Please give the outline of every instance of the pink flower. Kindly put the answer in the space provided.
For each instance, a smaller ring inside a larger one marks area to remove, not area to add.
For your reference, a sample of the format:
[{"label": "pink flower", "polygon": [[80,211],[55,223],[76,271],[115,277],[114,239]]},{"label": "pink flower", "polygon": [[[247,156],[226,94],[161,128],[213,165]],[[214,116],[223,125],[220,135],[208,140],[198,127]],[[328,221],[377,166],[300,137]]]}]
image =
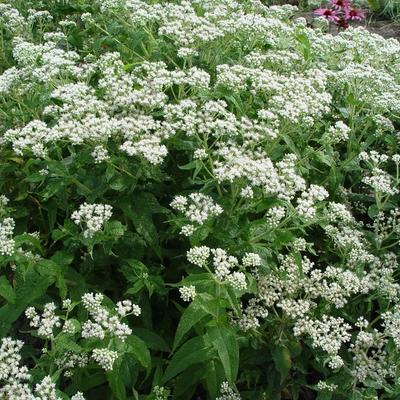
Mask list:
[{"label": "pink flower", "polygon": [[314,12],[315,15],[321,16],[327,19],[332,22],[336,23],[338,20],[339,19],[337,15],[336,16],[336,11],[332,9],[318,8],[320,9],[316,9]]},{"label": "pink flower", "polygon": [[351,5],[351,0],[330,0],[330,3],[333,8],[339,10],[348,9]]},{"label": "pink flower", "polygon": [[360,9],[352,8],[350,8],[345,10],[345,19],[348,20],[361,20],[365,18],[365,13]]}]

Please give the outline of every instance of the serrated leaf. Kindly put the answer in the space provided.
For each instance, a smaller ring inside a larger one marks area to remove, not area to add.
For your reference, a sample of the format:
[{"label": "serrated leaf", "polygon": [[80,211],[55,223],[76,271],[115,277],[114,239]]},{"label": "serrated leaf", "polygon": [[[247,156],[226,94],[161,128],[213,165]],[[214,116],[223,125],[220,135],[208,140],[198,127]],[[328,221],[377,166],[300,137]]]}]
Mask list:
[{"label": "serrated leaf", "polygon": [[146,344],[142,339],[135,335],[131,335],[127,338],[126,342],[128,345],[128,352],[133,355],[133,356],[142,366],[148,370],[151,368],[151,356]]},{"label": "serrated leaf", "polygon": [[208,314],[200,305],[196,299],[188,306],[182,315],[177,328],[174,341],[173,348],[173,352],[178,347],[184,336],[191,328]]},{"label": "serrated leaf", "polygon": [[287,377],[291,368],[292,363],[289,349],[285,346],[277,343],[272,347],[271,352],[274,363],[277,370],[279,371],[281,379],[282,384]]},{"label": "serrated leaf", "polygon": [[152,195],[144,194],[129,200],[125,199],[121,201],[121,207],[126,215],[131,221],[137,231],[157,255],[161,260],[161,249],[160,249],[158,232],[154,224],[152,217],[152,213],[160,212],[155,210],[151,205],[154,200]]},{"label": "serrated leaf", "polygon": [[207,365],[205,376],[205,381],[207,388],[208,394],[211,399],[216,399],[219,393],[221,383],[225,380],[224,371],[222,366],[220,362],[216,360],[211,360]]},{"label": "serrated leaf", "polygon": [[0,279],[0,296],[2,297],[10,303],[14,304],[16,299],[16,296],[14,290],[5,276],[1,276]]},{"label": "serrated leaf", "polygon": [[116,399],[121,400],[127,400],[126,390],[125,386],[121,378],[122,370],[125,366],[125,360],[124,356],[121,356],[114,362],[112,371],[106,373],[107,379],[111,389]]},{"label": "serrated leaf", "polygon": [[163,385],[164,384],[189,367],[193,365],[209,361],[212,357],[213,353],[210,348],[206,344],[203,337],[198,336],[189,340],[181,346],[179,350],[175,353],[170,362],[167,368],[161,381]]},{"label": "serrated leaf", "polygon": [[227,379],[231,385],[234,385],[237,376],[239,365],[239,347],[235,332],[231,327],[222,325],[223,326],[212,326],[207,329],[207,334],[213,346],[217,352],[224,369]]},{"label": "serrated leaf", "polygon": [[218,298],[218,299],[214,298],[214,297],[207,293],[201,293],[196,296],[196,299],[201,308],[207,313],[211,315],[216,318],[221,317],[225,312],[225,306],[229,305],[226,300]]},{"label": "serrated leaf", "polygon": [[170,348],[166,341],[160,336],[154,332],[148,329],[144,328],[134,328],[133,333],[145,342],[148,347],[149,348],[153,350],[158,351],[169,352]]},{"label": "serrated leaf", "polygon": [[[69,335],[63,334],[58,337],[56,342],[57,344],[57,350],[62,352],[65,351],[70,351],[74,353],[81,353],[82,351],[82,347],[76,343],[76,341],[72,339]],[[74,322],[74,326],[78,326],[75,324]]]}]

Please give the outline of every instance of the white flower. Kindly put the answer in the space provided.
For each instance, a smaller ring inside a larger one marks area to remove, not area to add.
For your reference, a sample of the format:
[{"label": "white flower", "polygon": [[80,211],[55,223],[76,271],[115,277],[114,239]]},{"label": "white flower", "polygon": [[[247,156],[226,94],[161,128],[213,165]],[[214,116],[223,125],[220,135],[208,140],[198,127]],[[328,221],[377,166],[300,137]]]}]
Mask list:
[{"label": "white flower", "polygon": [[84,396],[83,397],[83,393],[79,392],[78,392],[70,398],[72,399],[70,400],[86,400]]},{"label": "white flower", "polygon": [[205,267],[203,266],[207,265],[208,259],[210,255],[210,248],[209,248],[205,246],[201,246],[199,247],[195,247],[191,249],[187,252],[187,258],[189,262],[196,265],[200,267]]},{"label": "white flower", "polygon": [[53,400],[58,400],[58,396],[57,396],[55,384],[53,383],[51,377],[49,376],[45,376],[42,381],[35,386],[35,393],[40,399]]},{"label": "white flower", "polygon": [[110,350],[105,348],[100,348],[102,349],[94,349],[92,353],[92,357],[103,369],[107,371],[111,371],[113,368],[114,361],[118,358],[118,353],[115,351]]},{"label": "white flower", "polygon": [[196,291],[195,286],[191,285],[189,286],[184,286],[180,288],[179,289],[180,295],[182,300],[186,302],[192,301],[195,297],[196,295]]},{"label": "white flower", "polygon": [[93,320],[89,320],[84,323],[82,327],[82,337],[94,337],[102,339],[107,335],[116,337],[123,341],[133,332],[128,325],[119,320],[128,315],[140,315],[141,311],[140,307],[129,300],[125,300],[118,302],[115,308],[116,315],[112,315],[106,308],[102,306],[103,294],[86,293],[82,298],[82,303],[90,315]]},{"label": "white flower", "polygon": [[258,254],[254,253],[246,253],[242,260],[243,266],[248,267],[256,267],[261,266],[262,262],[262,260],[260,256]]},{"label": "white flower", "polygon": [[30,322],[30,326],[38,328],[37,332],[39,336],[44,338],[51,339],[54,337],[54,329],[61,326],[60,318],[55,313],[56,307],[54,303],[47,303],[44,307],[43,313],[39,316],[36,311],[33,307],[29,307],[25,312],[26,317],[31,320]]},{"label": "white flower", "polygon": [[217,397],[216,400],[241,400],[241,396],[228,385],[230,384],[226,381],[222,383],[220,388],[221,396]]},{"label": "white flower", "polygon": [[235,271],[234,272],[230,274],[225,277],[225,281],[229,283],[234,289],[241,290],[246,290],[247,286],[246,277],[244,273]]},{"label": "white flower", "polygon": [[110,157],[106,148],[101,145],[97,145],[99,146],[96,146],[91,154],[94,159],[96,164],[100,163],[109,159]]},{"label": "white flower", "polygon": [[5,218],[0,224],[0,255],[6,255],[10,256],[14,254],[15,242],[12,236],[14,230],[15,224],[14,220],[11,218]]},{"label": "white flower", "polygon": [[85,229],[83,233],[85,238],[89,238],[93,237],[95,233],[101,230],[106,222],[111,218],[112,214],[112,208],[110,205],[102,204],[91,204],[85,203],[80,206],[78,210],[72,213],[71,217],[75,224],[80,225],[82,224]]},{"label": "white flower", "polygon": [[340,121],[337,121],[334,126],[330,127],[327,133],[327,135],[328,139],[332,141],[333,143],[337,143],[345,141],[349,138],[349,134],[351,130],[344,122]]},{"label": "white flower", "polygon": [[213,255],[213,264],[216,276],[219,280],[223,281],[230,273],[233,268],[238,265],[238,261],[236,257],[230,256],[226,253],[226,251],[220,248],[212,249],[211,251]]},{"label": "white flower", "polygon": [[203,149],[197,149],[194,151],[193,158],[196,159],[203,160],[207,158],[208,157],[207,152]]},{"label": "white flower", "polygon": [[191,224],[187,224],[187,225],[182,226],[180,233],[185,236],[189,236],[193,235],[196,230],[196,228],[195,226]]},{"label": "white flower", "polygon": [[185,217],[189,219],[189,221],[196,224],[201,225],[212,216],[217,216],[223,212],[223,210],[220,206],[215,203],[211,197],[200,193],[192,193],[188,196],[176,196],[171,203],[171,207],[183,213]]}]

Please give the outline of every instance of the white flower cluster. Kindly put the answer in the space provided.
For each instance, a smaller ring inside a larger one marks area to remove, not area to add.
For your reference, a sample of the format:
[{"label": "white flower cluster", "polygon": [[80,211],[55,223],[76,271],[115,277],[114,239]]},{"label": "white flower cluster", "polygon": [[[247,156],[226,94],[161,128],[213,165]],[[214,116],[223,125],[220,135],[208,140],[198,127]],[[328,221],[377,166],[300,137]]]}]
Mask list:
[{"label": "white flower cluster", "polygon": [[187,253],[187,258],[189,262],[200,267],[205,267],[208,263],[208,259],[210,255],[210,248],[206,246],[198,246],[190,249]]},{"label": "white flower cluster", "polygon": [[189,286],[184,286],[180,288],[179,289],[180,295],[182,300],[186,302],[190,302],[191,301],[195,298],[196,294],[196,290],[195,286],[191,285]]},{"label": "white flower cluster", "polygon": [[310,336],[312,340],[312,346],[315,347],[320,348],[328,353],[330,357],[329,366],[333,369],[340,368],[344,363],[338,353],[344,343],[350,342],[351,336],[350,331],[352,327],[348,324],[341,317],[336,318],[331,316],[323,315],[321,320],[312,320],[308,318],[301,319],[297,321],[294,327],[294,335],[299,336],[305,334]]},{"label": "white flower cluster", "polygon": [[323,381],[319,381],[317,384],[317,386],[318,390],[323,391],[330,392],[334,392],[338,387],[336,384],[330,383]]},{"label": "white flower cluster", "polygon": [[[41,44],[35,44],[18,37],[14,39],[13,48],[13,56],[17,64],[18,68],[12,67],[4,72],[0,79],[0,87],[2,90],[0,93],[4,95],[16,90],[21,94],[30,92],[33,88],[35,83],[40,84],[51,82],[66,76],[81,78],[91,73],[90,67],[86,65],[78,65],[79,56],[76,52],[65,50],[59,47],[57,43],[51,40],[51,36],[47,35],[48,42]],[[10,136],[7,140],[11,139],[13,133],[19,133],[10,131]]]},{"label": "white flower cluster", "polygon": [[14,253],[15,247],[15,242],[12,237],[15,225],[14,219],[10,218],[5,218],[0,224],[0,255],[6,255],[10,256]]},{"label": "white flower cluster", "polygon": [[242,314],[238,320],[233,319],[233,322],[237,324],[241,330],[246,331],[259,328],[260,326],[260,321],[266,318],[269,314],[267,309],[258,298],[253,297],[249,301],[245,308],[241,304],[242,310]]},{"label": "white flower cluster", "polygon": [[72,377],[74,373],[74,368],[82,368],[88,365],[89,361],[89,356],[85,353],[76,354],[68,351],[60,357],[55,360],[56,365],[60,368],[64,369],[64,376],[68,377]]},{"label": "white flower cluster", "polygon": [[[1,339],[0,354],[0,400],[59,400],[56,390],[55,384],[50,376],[46,376],[32,389],[30,383],[31,375],[27,367],[20,365],[22,358],[20,352],[24,343],[19,340],[14,340],[8,337]],[[79,392],[70,398],[73,400],[85,400],[82,394]]]},{"label": "white flower cluster", "polygon": [[326,213],[329,223],[335,223],[347,225],[351,225],[355,224],[355,220],[349,209],[344,204],[335,202],[329,202],[326,209]]},{"label": "white flower cluster", "polygon": [[0,206],[3,207],[7,206],[7,204],[8,204],[10,200],[4,195],[0,195]]},{"label": "white flower cluster", "polygon": [[315,204],[318,200],[320,202],[329,196],[328,192],[323,187],[316,185],[311,185],[307,191],[302,192],[301,196],[297,200],[297,205],[296,209],[300,217],[307,219],[312,219],[315,217],[317,209],[316,210]]},{"label": "white flower cluster", "polygon": [[26,26],[26,22],[24,17],[20,13],[17,9],[13,8],[10,4],[0,4],[0,23],[2,27],[14,34],[19,32],[23,30]]},{"label": "white flower cluster", "polygon": [[100,145],[99,145],[97,146],[96,146],[91,154],[96,164],[106,161],[110,158],[108,151],[104,146]]},{"label": "white flower cluster", "polygon": [[[214,274],[216,279],[222,283],[227,283],[234,288],[238,290],[246,290],[247,286],[246,276],[243,271],[248,267],[257,267],[261,265],[261,259],[259,255],[254,253],[246,253],[242,261],[242,266],[240,266],[237,258],[233,256],[228,255],[226,251],[220,248],[212,249],[206,246],[199,247],[194,247],[187,252],[187,257],[188,261],[200,267],[207,267],[209,256],[212,255],[212,264],[214,268]],[[240,271],[235,271],[236,267]]]},{"label": "white flower cluster", "polygon": [[[182,213],[191,223],[195,223],[199,226],[203,225],[209,218],[220,215],[224,210],[219,205],[215,203],[211,197],[200,193],[191,193],[190,195],[186,196],[179,195],[174,198],[170,205],[174,209]],[[181,233],[185,234],[189,236],[196,230],[196,226],[192,224],[182,226]]]},{"label": "white flower cluster", "polygon": [[92,353],[92,357],[103,369],[107,371],[111,371],[113,369],[113,365],[115,361],[118,357],[118,353],[115,351],[110,350],[105,348],[100,348],[102,349],[94,349]]},{"label": "white flower cluster", "polygon": [[83,225],[84,229],[83,233],[85,238],[90,238],[94,236],[96,232],[100,231],[103,227],[105,223],[111,218],[112,214],[112,206],[105,204],[91,204],[85,203],[80,206],[78,210],[73,212],[71,216],[72,219],[76,225]]},{"label": "white flower cluster", "polygon": [[216,400],[241,400],[241,398],[240,394],[230,387],[229,383],[225,381],[225,382],[222,383],[220,389],[221,396],[217,397]]},{"label": "white flower cluster", "polygon": [[373,221],[373,228],[377,239],[380,244],[386,241],[396,241],[400,235],[400,208],[391,209],[387,216],[383,211],[382,211],[377,214]]},{"label": "white flower cluster", "polygon": [[29,307],[25,312],[26,317],[30,320],[30,326],[38,329],[37,331],[38,335],[44,338],[49,339],[54,339],[54,329],[60,327],[61,325],[60,317],[55,314],[57,308],[54,303],[47,303],[44,307],[42,314],[38,315],[34,307]]},{"label": "white flower cluster", "polygon": [[351,130],[343,121],[337,121],[334,126],[330,127],[327,133],[327,139],[334,144],[345,141],[349,138],[349,134]]},{"label": "white flower cluster", "polygon": [[132,332],[128,325],[120,321],[120,318],[130,315],[140,315],[141,310],[137,305],[133,304],[128,300],[123,301],[118,303],[116,307],[117,315],[111,315],[109,311],[101,305],[104,297],[101,293],[87,293],[82,296],[82,303],[92,319],[85,322],[82,326],[82,337],[87,338],[95,338],[104,339],[106,335],[111,337],[114,336],[124,341]]},{"label": "white flower cluster", "polygon": [[30,377],[29,371],[26,366],[20,366],[21,358],[20,351],[23,345],[23,341],[15,340],[8,337],[2,339],[0,349],[0,382],[4,383],[4,386],[0,388],[0,399],[7,399],[7,396],[15,395],[19,393],[23,396],[31,392],[28,385],[22,382],[29,381]]},{"label": "white flower cluster", "polygon": [[56,389],[55,385],[50,376],[46,376],[42,381],[35,386],[35,394],[41,399],[55,400],[59,400],[59,397],[57,396]]},{"label": "white flower cluster", "polygon": [[169,390],[166,388],[165,387],[156,385],[153,389],[153,392],[155,396],[155,400],[168,400],[169,394]]},{"label": "white flower cluster", "polygon": [[274,228],[278,227],[280,222],[284,219],[286,212],[285,208],[281,206],[273,206],[267,211],[266,218],[269,225]]},{"label": "white flower cluster", "polygon": [[125,316],[130,315],[139,316],[141,313],[141,309],[138,305],[134,304],[129,300],[118,301],[115,308],[118,314],[122,317],[127,317]]},{"label": "white flower cluster", "polygon": [[72,399],[70,400],[85,400],[85,398],[82,392],[78,392],[70,398]]},{"label": "white flower cluster", "polygon": [[[116,337],[123,341],[133,332],[126,323],[121,322],[121,319],[130,315],[139,316],[141,312],[140,307],[129,300],[125,300],[117,302],[114,314],[101,305],[104,297],[101,293],[87,293],[82,296],[82,303],[91,318],[83,322],[81,329],[71,320],[66,318],[71,310],[71,300],[67,299],[63,301],[63,307],[67,313],[62,329],[63,333],[69,335],[73,335],[79,333],[82,338],[95,338],[100,339]],[[44,307],[43,313],[39,316],[34,307],[29,307],[25,312],[26,317],[30,320],[30,326],[37,328],[37,334],[41,337],[48,339],[54,339],[54,329],[61,327],[61,318],[55,314],[56,308],[55,303],[47,303]],[[56,360],[56,363],[65,370],[65,376],[69,377],[73,375],[73,368],[78,367],[82,368],[88,364],[88,357],[86,353],[78,354],[67,352]],[[93,359],[101,365],[105,370],[110,370],[118,354],[114,351],[110,351],[107,349],[95,349],[92,353]]]},{"label": "white flower cluster", "polygon": [[[315,268],[314,263],[304,256],[300,263],[291,255],[281,256],[281,263],[278,268],[264,275],[253,273],[258,285],[258,293],[244,309],[242,320],[238,321],[241,328],[245,330],[257,328],[260,324],[259,319],[268,314],[267,309],[273,306],[280,308],[290,318],[296,323],[311,317],[316,306],[323,300],[331,307],[338,309],[344,307],[354,294],[367,293],[377,289],[385,298],[398,299],[400,287],[394,280],[393,274],[398,265],[396,258],[389,255],[382,261],[369,254],[369,259],[372,264],[369,271],[360,274],[346,268],[329,266],[323,270]],[[354,260],[354,246],[350,246],[349,267]],[[362,248],[364,254],[368,254],[363,246]],[[354,239],[349,233],[349,241]],[[306,298],[303,293],[307,293]]]},{"label": "white flower cluster", "polygon": [[368,331],[364,329],[369,325],[365,324],[357,334],[354,343],[351,344],[349,350],[353,358],[353,366],[351,373],[354,379],[365,384],[371,379],[376,383],[374,384],[383,387],[386,383],[386,379],[390,380],[394,378],[396,374],[396,367],[390,359],[390,356],[386,350],[388,343],[388,341],[383,334],[374,329]]},{"label": "white flower cluster", "polygon": [[383,323],[384,329],[385,334],[390,338],[392,338],[397,348],[400,349],[400,307],[396,305],[392,311],[388,311],[382,314]]},{"label": "white flower cluster", "polygon": [[254,253],[245,253],[244,257],[242,259],[242,263],[244,267],[258,267],[262,265],[262,260],[260,256],[258,254]]},{"label": "white flower cluster", "polygon": [[371,174],[363,178],[363,182],[373,188],[373,190],[380,193],[384,195],[396,195],[399,191],[398,187],[396,187],[390,174],[383,170],[376,167],[372,169]]}]

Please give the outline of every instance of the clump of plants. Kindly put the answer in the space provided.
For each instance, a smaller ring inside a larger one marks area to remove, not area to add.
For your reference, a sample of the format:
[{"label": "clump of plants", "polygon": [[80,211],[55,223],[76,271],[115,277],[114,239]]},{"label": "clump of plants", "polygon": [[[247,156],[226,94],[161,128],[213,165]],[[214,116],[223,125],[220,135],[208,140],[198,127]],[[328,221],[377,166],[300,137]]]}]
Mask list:
[{"label": "clump of plants", "polygon": [[[400,42],[351,27],[334,36],[308,26],[291,5],[267,6],[260,1],[210,0],[145,1],[139,0],[50,0],[45,2],[17,0],[0,4],[0,399],[57,400],[111,399],[122,400],[210,399],[227,400],[254,399],[393,400],[400,398],[400,312],[399,255],[400,221],[399,196]],[[335,14],[345,18],[352,4],[335,2]]]},{"label": "clump of plants", "polygon": [[396,0],[367,0],[368,4],[372,11],[384,17],[392,19],[399,24],[400,20],[400,3]]},{"label": "clump of plants", "polygon": [[314,11],[314,14],[324,18],[333,23],[341,28],[346,29],[349,27],[349,22],[354,21],[359,21],[364,19],[365,15],[362,10],[357,8],[353,5],[351,0],[331,0],[328,6],[319,8]]}]

